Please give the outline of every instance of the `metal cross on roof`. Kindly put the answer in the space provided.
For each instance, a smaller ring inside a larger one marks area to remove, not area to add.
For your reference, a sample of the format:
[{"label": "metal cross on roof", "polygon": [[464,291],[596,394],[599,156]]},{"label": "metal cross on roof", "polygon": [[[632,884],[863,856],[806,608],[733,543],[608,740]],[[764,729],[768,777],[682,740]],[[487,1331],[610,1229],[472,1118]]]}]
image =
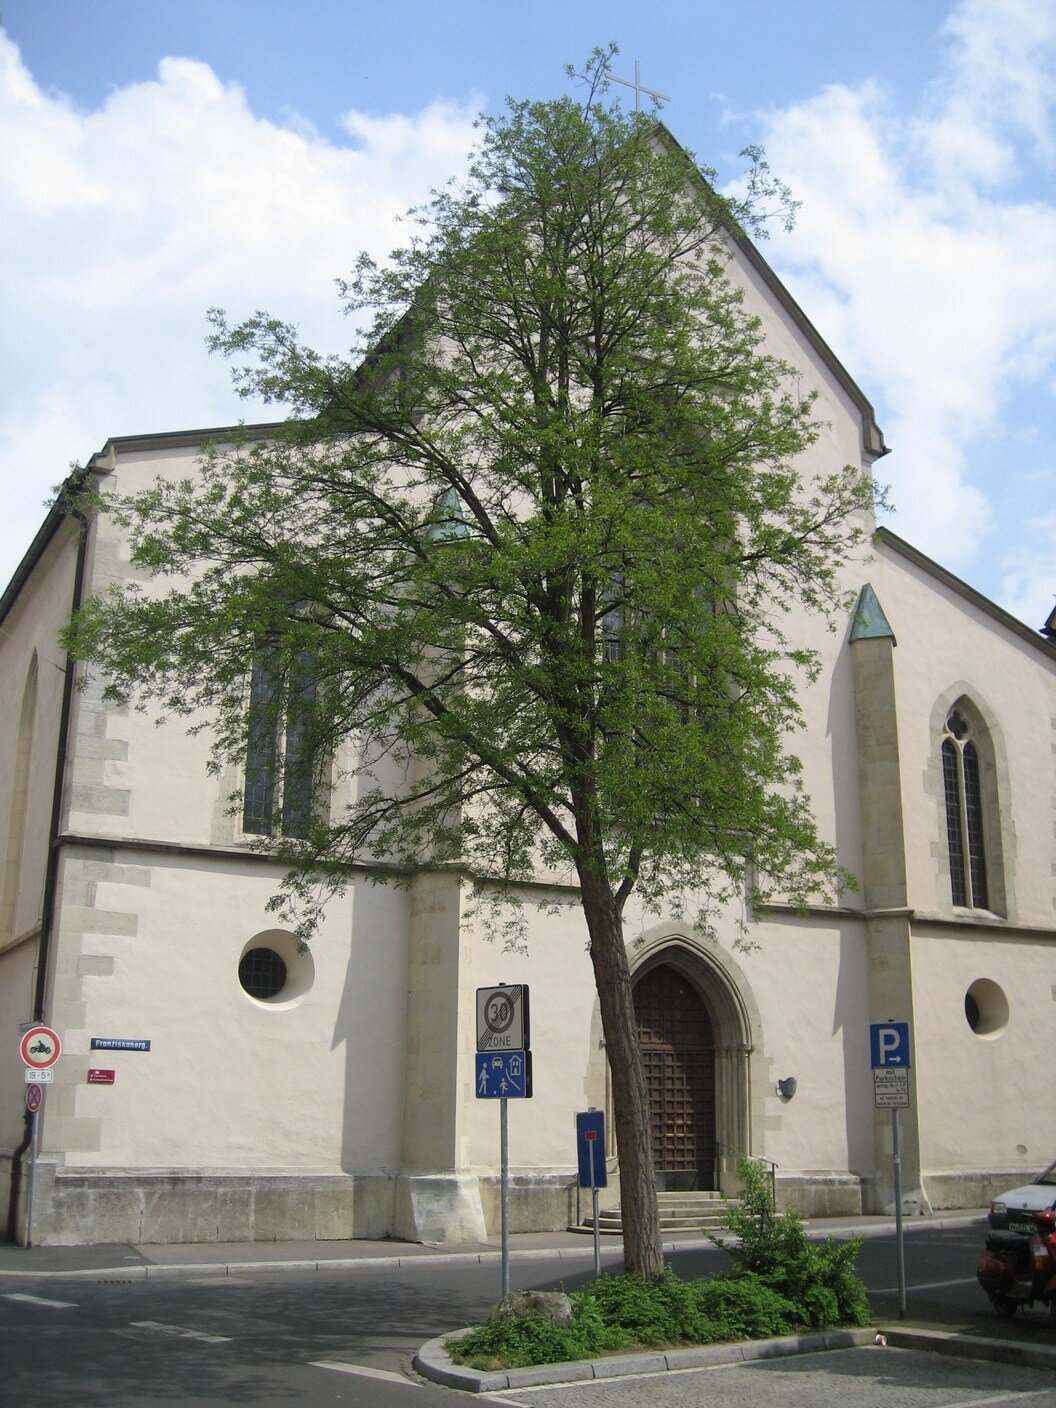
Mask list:
[{"label": "metal cross on roof", "polygon": [[639,74],[639,61],[635,60],[634,67],[634,82],[609,74],[611,81],[633,88],[635,92],[635,110],[640,112],[640,96],[643,92],[660,101],[670,101],[669,97],[641,85]]}]

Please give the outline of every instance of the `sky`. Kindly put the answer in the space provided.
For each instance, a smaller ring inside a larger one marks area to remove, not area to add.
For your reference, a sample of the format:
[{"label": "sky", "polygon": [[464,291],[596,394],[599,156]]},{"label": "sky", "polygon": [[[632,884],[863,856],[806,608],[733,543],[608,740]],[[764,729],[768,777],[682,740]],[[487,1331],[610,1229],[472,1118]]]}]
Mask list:
[{"label": "sky", "polygon": [[228,365],[206,353],[206,309],[220,305],[236,320],[262,308],[298,326],[309,346],[340,353],[350,341],[333,286],[363,248],[379,258],[407,236],[399,216],[465,168],[476,114],[500,112],[506,97],[547,98],[569,91],[566,64],[581,68],[595,45],[619,44],[613,72],[663,93],[662,119],[724,186],[736,182],[743,147],[759,143],[800,204],[795,230],[774,233],[761,250],[874,406],[891,453],[876,466],[895,508],[885,519],[896,532],[1035,628],[1047,618],[1056,592],[1056,0],[637,0],[16,0],[0,0],[0,582],[9,579],[42,519],[51,488],[113,436],[222,425],[274,416],[234,397]]}]

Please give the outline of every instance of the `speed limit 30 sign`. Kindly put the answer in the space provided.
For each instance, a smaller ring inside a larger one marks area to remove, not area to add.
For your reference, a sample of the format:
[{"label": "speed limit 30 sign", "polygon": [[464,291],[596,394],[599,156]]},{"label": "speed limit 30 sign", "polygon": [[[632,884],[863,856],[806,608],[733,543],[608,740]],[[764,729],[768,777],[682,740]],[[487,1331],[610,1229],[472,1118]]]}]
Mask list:
[{"label": "speed limit 30 sign", "polygon": [[527,985],[514,984],[476,989],[477,1051],[527,1051],[530,1047],[529,1012],[529,997]]}]

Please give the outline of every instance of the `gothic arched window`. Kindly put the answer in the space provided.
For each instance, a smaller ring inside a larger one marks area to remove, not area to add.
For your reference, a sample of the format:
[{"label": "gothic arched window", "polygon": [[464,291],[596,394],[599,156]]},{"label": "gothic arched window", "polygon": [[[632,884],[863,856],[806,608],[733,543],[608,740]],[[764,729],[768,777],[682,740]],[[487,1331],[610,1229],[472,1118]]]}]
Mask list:
[{"label": "gothic arched window", "polygon": [[989,908],[980,749],[969,721],[959,709],[953,709],[947,717],[943,731],[942,762],[952,898],[954,905],[971,908]]},{"label": "gothic arched window", "polygon": [[312,815],[317,780],[316,753],[311,727],[316,690],[313,654],[303,651],[290,670],[282,671],[274,647],[264,646],[254,656],[250,686],[242,825],[245,833],[303,838],[307,835]]}]

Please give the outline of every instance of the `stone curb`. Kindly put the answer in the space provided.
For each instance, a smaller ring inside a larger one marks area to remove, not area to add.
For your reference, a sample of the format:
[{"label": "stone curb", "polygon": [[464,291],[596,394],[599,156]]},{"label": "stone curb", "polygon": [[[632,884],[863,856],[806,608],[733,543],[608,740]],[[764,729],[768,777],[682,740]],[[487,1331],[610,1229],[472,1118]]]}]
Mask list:
[{"label": "stone curb", "polygon": [[[122,1280],[211,1275],[217,1276],[285,1270],[308,1272],[331,1270],[350,1271],[374,1269],[392,1270],[421,1264],[470,1265],[496,1262],[501,1259],[501,1251],[490,1251],[468,1253],[424,1252],[407,1256],[387,1256],[352,1258],[325,1258],[314,1260],[276,1258],[271,1260],[109,1266],[105,1267],[43,1270],[0,1268],[0,1278],[21,1279],[47,1278],[66,1279],[118,1278]],[[592,1248],[529,1249],[511,1252],[511,1260],[592,1259]],[[622,1256],[622,1247],[602,1250],[611,1257]]]},{"label": "stone curb", "polygon": [[423,1345],[413,1360],[414,1368],[425,1378],[448,1387],[476,1393],[490,1393],[549,1384],[559,1384],[708,1367],[875,1344],[877,1333],[875,1329],[857,1329],[697,1347],[688,1349],[610,1356],[606,1358],[491,1372],[480,1372],[454,1364],[444,1347],[446,1342],[470,1332],[465,1330],[438,1337]]},{"label": "stone curb", "polygon": [[961,1333],[922,1329],[895,1328],[883,1330],[888,1346],[1009,1364],[1013,1366],[1056,1370],[1056,1347],[970,1336]]},{"label": "stone curb", "polygon": [[[271,1260],[159,1264],[63,1269],[0,1268],[0,1278],[23,1279],[49,1278],[64,1279],[119,1278],[123,1280],[210,1275],[236,1275],[284,1269],[303,1272],[329,1270],[349,1271],[370,1268],[393,1270],[416,1263],[442,1260],[445,1264],[464,1265],[487,1263],[500,1259],[501,1253],[498,1248],[477,1252],[451,1252],[429,1249],[412,1255],[284,1260],[280,1257]],[[850,1224],[807,1230],[811,1241],[855,1236],[865,1239],[892,1234],[893,1223],[861,1225]],[[588,1240],[582,1246],[516,1249],[511,1250],[511,1260],[591,1259],[594,1251]],[[904,1222],[904,1231],[944,1230],[986,1220],[979,1212],[968,1215]],[[701,1248],[701,1238],[696,1237],[663,1243],[664,1254]],[[622,1257],[622,1243],[601,1247],[602,1259]]]}]

